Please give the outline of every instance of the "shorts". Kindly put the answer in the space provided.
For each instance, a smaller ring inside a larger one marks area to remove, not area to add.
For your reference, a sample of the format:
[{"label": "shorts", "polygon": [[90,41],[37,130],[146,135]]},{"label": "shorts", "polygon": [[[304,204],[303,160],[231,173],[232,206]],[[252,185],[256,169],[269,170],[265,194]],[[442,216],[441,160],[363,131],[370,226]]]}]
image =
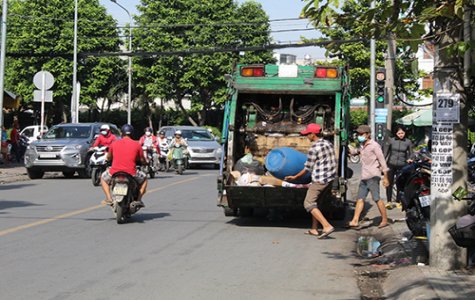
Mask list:
[{"label": "shorts", "polygon": [[323,184],[316,182],[312,182],[314,183],[311,183],[307,191],[307,193],[304,201],[304,205],[303,205],[307,212],[309,212],[315,208],[318,208],[317,203],[319,197],[322,193],[327,187],[330,183]]},{"label": "shorts", "polygon": [[[140,171],[137,170],[136,174],[133,176],[134,178],[140,186],[145,180],[147,175],[144,172]],[[111,183],[112,176],[109,172],[109,169],[108,169],[104,172],[103,173],[101,177],[109,186]]]},{"label": "shorts", "polygon": [[380,182],[381,178],[377,176],[376,176],[369,179],[363,180],[360,181],[357,197],[357,201],[358,199],[362,199],[364,200],[367,196],[370,191],[371,193],[374,201],[376,202],[380,200]]}]

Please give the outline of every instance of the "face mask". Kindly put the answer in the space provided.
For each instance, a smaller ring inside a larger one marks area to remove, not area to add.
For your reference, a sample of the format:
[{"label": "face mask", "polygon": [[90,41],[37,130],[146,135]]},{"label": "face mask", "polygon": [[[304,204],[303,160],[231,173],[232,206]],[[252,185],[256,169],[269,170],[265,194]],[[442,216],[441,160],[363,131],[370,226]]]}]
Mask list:
[{"label": "face mask", "polygon": [[366,137],[364,136],[358,136],[357,138],[360,143],[362,143],[366,141]]},{"label": "face mask", "polygon": [[146,132],[146,134],[145,132],[146,136],[151,136],[151,132]]},{"label": "face mask", "polygon": [[107,135],[107,131],[101,131],[102,136],[103,135]]}]

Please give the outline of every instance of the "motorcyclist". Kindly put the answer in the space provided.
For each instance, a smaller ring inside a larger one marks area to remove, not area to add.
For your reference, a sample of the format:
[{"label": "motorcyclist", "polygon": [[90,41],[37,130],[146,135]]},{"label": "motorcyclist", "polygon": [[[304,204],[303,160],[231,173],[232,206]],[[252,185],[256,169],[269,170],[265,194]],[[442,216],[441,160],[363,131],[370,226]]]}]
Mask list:
[{"label": "motorcyclist", "polygon": [[165,132],[163,131],[159,131],[157,139],[157,142],[160,148],[163,149],[167,149],[169,147],[167,137],[166,139]]},{"label": "motorcyclist", "polygon": [[[147,148],[147,151],[153,151],[152,154],[155,162],[158,162],[158,158],[160,153],[160,149],[158,145],[157,137],[153,134],[153,129],[149,127],[147,127],[144,134],[139,140],[140,145]],[[145,159],[148,160],[148,156],[145,156]]]},{"label": "motorcyclist", "polygon": [[173,148],[176,144],[181,145],[185,147],[185,148],[189,146],[188,145],[186,141],[182,136],[182,132],[179,130],[178,129],[175,133],[175,135],[170,144],[170,148]]},{"label": "motorcyclist", "polygon": [[147,183],[146,174],[137,170],[136,164],[139,159],[144,166],[146,163],[141,146],[138,142],[132,139],[133,129],[132,125],[126,124],[121,127],[122,139],[118,140],[110,145],[109,151],[107,155],[107,160],[112,161],[112,165],[103,174],[101,180],[101,185],[106,197],[104,204],[111,205],[113,201],[111,195],[109,186],[113,175],[118,172],[125,172],[133,176],[139,185],[139,195],[137,200],[140,206],[145,206],[141,200],[146,191]]},{"label": "motorcyclist", "polygon": [[100,134],[96,139],[94,143],[90,149],[91,150],[95,147],[99,146],[110,147],[110,146],[113,142],[117,140],[117,137],[113,134],[111,133],[110,126],[106,124],[102,124],[100,128]]}]

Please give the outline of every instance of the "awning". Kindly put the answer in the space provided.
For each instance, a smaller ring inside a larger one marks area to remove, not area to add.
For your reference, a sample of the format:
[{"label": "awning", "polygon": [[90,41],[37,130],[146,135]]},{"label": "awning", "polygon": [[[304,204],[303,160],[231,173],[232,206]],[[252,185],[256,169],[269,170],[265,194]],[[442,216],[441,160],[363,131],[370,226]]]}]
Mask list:
[{"label": "awning", "polygon": [[20,103],[21,97],[14,94],[8,91],[4,90],[4,94],[3,107],[5,109],[18,109],[20,105]]},{"label": "awning", "polygon": [[432,126],[432,111],[431,109],[429,110],[420,110],[407,115],[395,121],[398,123],[407,126],[413,125],[418,127],[431,126]]}]

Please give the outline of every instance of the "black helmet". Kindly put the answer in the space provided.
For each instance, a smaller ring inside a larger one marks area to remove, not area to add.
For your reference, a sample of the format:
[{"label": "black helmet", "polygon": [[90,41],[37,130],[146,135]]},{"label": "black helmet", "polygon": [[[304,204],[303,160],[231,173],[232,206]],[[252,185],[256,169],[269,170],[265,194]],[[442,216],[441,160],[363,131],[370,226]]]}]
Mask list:
[{"label": "black helmet", "polygon": [[145,132],[149,132],[153,133],[153,129],[150,127],[146,127],[145,130]]},{"label": "black helmet", "polygon": [[132,135],[134,130],[133,126],[129,124],[126,124],[121,127],[121,131],[123,135]]},{"label": "black helmet", "polygon": [[159,131],[159,135],[165,135],[165,132],[163,131]]}]

